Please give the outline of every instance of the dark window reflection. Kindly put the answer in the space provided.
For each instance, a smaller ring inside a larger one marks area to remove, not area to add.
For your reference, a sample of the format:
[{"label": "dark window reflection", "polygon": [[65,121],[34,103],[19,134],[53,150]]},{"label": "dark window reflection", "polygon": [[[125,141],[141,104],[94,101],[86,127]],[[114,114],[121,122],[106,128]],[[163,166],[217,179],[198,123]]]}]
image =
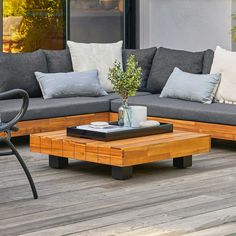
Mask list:
[{"label": "dark window reflection", "polygon": [[124,0],[70,0],[70,39],[75,41],[88,43],[91,42],[103,43],[114,42],[123,39],[124,25]]}]

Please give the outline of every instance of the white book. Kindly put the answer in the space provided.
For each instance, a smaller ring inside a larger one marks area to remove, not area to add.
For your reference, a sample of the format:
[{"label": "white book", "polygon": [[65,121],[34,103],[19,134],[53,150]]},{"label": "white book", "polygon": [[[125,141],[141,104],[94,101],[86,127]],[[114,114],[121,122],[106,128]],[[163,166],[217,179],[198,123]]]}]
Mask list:
[{"label": "white book", "polygon": [[133,130],[133,128],[128,127],[124,127],[113,125],[109,125],[108,127],[102,128],[95,128],[90,125],[80,125],[82,126],[77,126],[76,128],[81,130],[90,131],[105,133],[119,132],[120,131]]}]

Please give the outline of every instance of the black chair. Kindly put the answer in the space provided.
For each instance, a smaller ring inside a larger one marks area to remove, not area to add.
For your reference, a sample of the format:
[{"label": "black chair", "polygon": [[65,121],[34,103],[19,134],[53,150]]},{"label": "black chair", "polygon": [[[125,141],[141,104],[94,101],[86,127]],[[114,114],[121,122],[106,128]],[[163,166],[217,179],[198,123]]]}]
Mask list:
[{"label": "black chair", "polygon": [[24,115],[26,113],[29,103],[29,97],[27,92],[23,90],[19,89],[15,89],[2,93],[0,93],[0,100],[3,99],[9,99],[20,96],[23,100],[23,102],[20,110],[16,116],[10,121],[6,123],[2,122],[0,122],[0,132],[4,132],[5,136],[4,137],[0,137],[0,142],[5,143],[11,150],[12,151],[4,152],[0,152],[0,156],[15,155],[18,160],[20,163],[27,177],[31,187],[33,194],[34,198],[37,199],[38,195],[32,178],[30,173],[26,165],[21,156],[11,141],[11,134],[12,130],[14,132],[18,131],[16,124]]}]

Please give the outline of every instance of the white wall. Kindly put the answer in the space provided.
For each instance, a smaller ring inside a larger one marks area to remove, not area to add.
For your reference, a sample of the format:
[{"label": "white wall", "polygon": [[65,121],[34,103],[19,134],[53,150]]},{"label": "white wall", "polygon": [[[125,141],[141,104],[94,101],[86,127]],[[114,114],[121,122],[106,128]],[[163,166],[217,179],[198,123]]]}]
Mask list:
[{"label": "white wall", "polygon": [[231,50],[232,44],[231,36],[232,20],[232,0],[140,0],[141,7],[140,12],[141,19],[140,40],[141,47],[144,48],[151,46],[160,46],[179,49],[192,50],[202,50],[208,48],[214,49],[218,45]]}]

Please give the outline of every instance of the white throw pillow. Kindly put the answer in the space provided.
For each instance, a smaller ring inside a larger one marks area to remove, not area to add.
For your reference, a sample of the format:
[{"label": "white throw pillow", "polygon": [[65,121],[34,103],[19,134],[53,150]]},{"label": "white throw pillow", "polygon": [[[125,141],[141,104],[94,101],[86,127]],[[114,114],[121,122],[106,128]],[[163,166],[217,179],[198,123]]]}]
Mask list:
[{"label": "white throw pillow", "polygon": [[72,42],[71,40],[67,42],[71,55],[73,67],[73,70],[77,72],[86,71],[96,69],[98,69],[100,82],[102,86],[106,92],[112,92],[112,85],[108,77],[109,67],[113,67],[115,60],[119,61],[123,69],[122,60],[122,48],[123,42],[121,41],[116,43],[106,44],[97,44],[93,43],[89,44]]},{"label": "white throw pillow", "polygon": [[212,66],[211,70],[211,74],[218,73],[222,74],[221,75],[221,81],[217,91],[216,98],[216,100],[220,102],[221,103],[225,103],[236,104],[236,52],[229,51],[222,48],[218,46],[216,49]]}]

